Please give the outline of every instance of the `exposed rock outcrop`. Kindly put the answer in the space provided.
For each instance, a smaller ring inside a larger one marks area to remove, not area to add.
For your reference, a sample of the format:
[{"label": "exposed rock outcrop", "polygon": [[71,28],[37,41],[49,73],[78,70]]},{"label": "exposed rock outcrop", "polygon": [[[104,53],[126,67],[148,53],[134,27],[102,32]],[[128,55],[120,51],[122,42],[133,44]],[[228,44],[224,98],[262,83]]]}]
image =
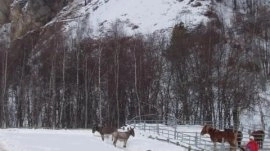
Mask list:
[{"label": "exposed rock outcrop", "polygon": [[9,7],[12,2],[12,0],[0,0],[0,25],[1,25],[8,22],[9,20],[9,15],[10,9]]},{"label": "exposed rock outcrop", "polygon": [[36,29],[44,25],[53,18],[58,11],[62,9],[62,7],[66,5],[67,4],[67,0],[60,0],[56,1],[52,0],[17,0],[17,1],[12,2],[10,11],[11,29],[12,34],[11,39],[13,40],[22,36],[28,32]]}]

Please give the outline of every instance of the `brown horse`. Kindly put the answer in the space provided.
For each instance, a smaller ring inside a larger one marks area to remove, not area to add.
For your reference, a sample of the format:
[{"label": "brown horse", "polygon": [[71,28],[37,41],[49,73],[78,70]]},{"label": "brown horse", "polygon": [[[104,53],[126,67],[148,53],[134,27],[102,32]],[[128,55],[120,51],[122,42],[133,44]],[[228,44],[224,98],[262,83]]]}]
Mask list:
[{"label": "brown horse", "polygon": [[109,135],[113,133],[113,132],[117,130],[116,128],[106,126],[102,126],[94,125],[94,127],[92,129],[92,133],[95,133],[95,131],[99,132],[103,141],[104,141],[104,135]]},{"label": "brown horse", "polygon": [[254,139],[258,144],[260,149],[264,148],[263,147],[263,143],[265,136],[265,132],[262,130],[255,130],[257,131],[253,131],[251,134],[253,137],[254,135]]},{"label": "brown horse", "polygon": [[232,151],[236,151],[237,139],[237,134],[232,131],[221,131],[217,129],[210,127],[212,126],[206,125],[202,128],[201,135],[208,134],[210,135],[210,138],[213,143],[214,141],[214,147],[216,150],[216,142],[217,142],[221,143],[224,139],[224,142],[228,142],[230,145],[230,150]]},{"label": "brown horse", "polygon": [[122,141],[124,141],[124,143],[123,147],[127,147],[126,146],[127,141],[129,138],[131,134],[134,138],[135,135],[134,128],[131,128],[130,130],[129,128],[127,132],[122,132],[116,131],[112,133],[113,143],[115,147],[116,145],[117,140]]},{"label": "brown horse", "polygon": [[[243,133],[241,131],[237,131],[237,137],[238,147],[241,147],[241,142],[243,138]],[[234,130],[230,128],[226,129],[225,127],[224,131],[227,132],[234,132]]]}]

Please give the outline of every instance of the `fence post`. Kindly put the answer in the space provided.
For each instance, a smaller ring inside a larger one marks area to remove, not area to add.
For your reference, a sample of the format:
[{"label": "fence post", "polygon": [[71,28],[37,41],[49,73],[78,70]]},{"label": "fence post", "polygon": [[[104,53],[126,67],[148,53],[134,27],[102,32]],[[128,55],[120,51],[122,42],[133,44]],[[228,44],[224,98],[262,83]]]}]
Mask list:
[{"label": "fence post", "polygon": [[146,130],[146,124],[144,120],[144,123],[143,128],[145,132]]},{"label": "fence post", "polygon": [[196,131],[195,140],[195,145],[197,148],[198,144],[198,133]]},{"label": "fence post", "polygon": [[185,134],[182,133],[181,141],[182,140],[183,141],[184,140],[184,136],[183,135]]},{"label": "fence post", "polygon": [[157,122],[157,133],[159,136],[159,124]]},{"label": "fence post", "polygon": [[224,151],[225,151],[225,142],[223,137],[222,139],[222,143],[221,150]]},{"label": "fence post", "polygon": [[189,145],[191,145],[191,136],[187,136],[189,137]]},{"label": "fence post", "polygon": [[177,139],[177,135],[176,137],[177,133],[176,127],[175,125],[174,134],[174,139]]},{"label": "fence post", "polygon": [[270,126],[268,129],[268,138],[270,138]]},{"label": "fence post", "polygon": [[134,126],[134,128],[136,128],[136,124],[135,120],[133,120]]}]

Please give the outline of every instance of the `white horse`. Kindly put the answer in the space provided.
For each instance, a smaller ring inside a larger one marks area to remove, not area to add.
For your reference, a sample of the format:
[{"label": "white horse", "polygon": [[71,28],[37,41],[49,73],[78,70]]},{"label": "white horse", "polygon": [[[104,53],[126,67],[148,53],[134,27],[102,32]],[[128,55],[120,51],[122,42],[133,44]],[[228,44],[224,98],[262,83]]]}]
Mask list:
[{"label": "white horse", "polygon": [[126,146],[127,141],[129,138],[131,134],[134,138],[135,135],[134,130],[134,128],[130,128],[130,129],[127,130],[129,131],[123,132],[116,131],[112,133],[112,137],[114,146],[116,146],[116,144],[117,140],[121,141],[125,142],[124,143],[123,147],[127,147]]}]

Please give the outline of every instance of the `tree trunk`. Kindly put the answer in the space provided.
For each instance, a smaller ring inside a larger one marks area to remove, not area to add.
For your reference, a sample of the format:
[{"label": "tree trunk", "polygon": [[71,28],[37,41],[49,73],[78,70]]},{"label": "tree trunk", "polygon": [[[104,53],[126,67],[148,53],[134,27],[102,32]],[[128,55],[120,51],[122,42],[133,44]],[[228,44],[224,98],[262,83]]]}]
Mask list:
[{"label": "tree trunk", "polygon": [[66,118],[66,108],[65,110],[66,106],[65,93],[66,87],[65,80],[65,76],[66,60],[66,52],[67,51],[63,50],[64,52],[63,56],[62,69],[62,100],[60,104],[61,104],[61,108],[60,119],[61,117],[60,121],[62,125],[62,128],[66,128],[67,124],[66,121],[67,123],[65,116]]},{"label": "tree trunk", "polygon": [[73,114],[74,112],[73,116],[73,120],[74,118],[73,123],[73,128],[77,128],[78,124],[77,126],[77,112],[78,108],[79,92],[79,61],[80,63],[79,58],[79,50],[76,50],[76,94],[73,107]]},{"label": "tree trunk", "polygon": [[266,130],[265,127],[266,126],[264,118],[264,114],[262,108],[261,101],[259,105],[260,117],[262,128],[262,130],[265,131]]},{"label": "tree trunk", "polygon": [[99,117],[100,121],[99,121],[101,125],[103,124],[102,115],[102,102],[101,87],[101,64],[102,50],[101,46],[99,46],[99,56],[98,61],[99,65],[98,68],[98,86],[99,100]]},{"label": "tree trunk", "polygon": [[88,126],[88,58],[86,55],[85,64],[85,73],[84,77],[85,77],[84,81],[85,91],[85,112],[84,127],[87,128]]},{"label": "tree trunk", "polygon": [[139,116],[138,114],[140,121],[141,119],[141,112],[140,107],[141,109],[140,103],[141,105],[140,100],[140,98],[138,93],[137,80],[137,59],[135,53],[136,50],[134,48],[134,75],[135,73],[134,78],[135,92],[137,100],[138,106],[138,112]]},{"label": "tree trunk", "polygon": [[233,10],[237,10],[237,0],[233,0]]},{"label": "tree trunk", "polygon": [[50,89],[49,87],[50,90],[49,90],[51,94],[52,110],[53,114],[52,112],[53,116],[52,114],[53,117],[52,118],[52,126],[54,130],[56,127],[56,119],[57,119],[56,115],[57,117],[56,112],[56,95],[55,84],[56,86],[55,81],[55,54],[52,59],[51,67],[50,80],[50,87],[49,85]]},{"label": "tree trunk", "polygon": [[115,67],[116,65],[115,74],[115,79],[116,87],[115,94],[117,106],[117,127],[121,126],[120,125],[120,110],[119,106],[120,108],[119,103],[119,50],[117,46],[115,54]]},{"label": "tree trunk", "polygon": [[6,110],[5,105],[6,107],[5,98],[6,94],[7,80],[7,71],[8,55],[8,51],[6,51],[4,52],[3,67],[3,71],[2,76],[3,74],[2,81],[2,88],[1,103],[1,126],[2,128],[6,128],[7,124],[6,126],[7,123],[6,122]]}]

